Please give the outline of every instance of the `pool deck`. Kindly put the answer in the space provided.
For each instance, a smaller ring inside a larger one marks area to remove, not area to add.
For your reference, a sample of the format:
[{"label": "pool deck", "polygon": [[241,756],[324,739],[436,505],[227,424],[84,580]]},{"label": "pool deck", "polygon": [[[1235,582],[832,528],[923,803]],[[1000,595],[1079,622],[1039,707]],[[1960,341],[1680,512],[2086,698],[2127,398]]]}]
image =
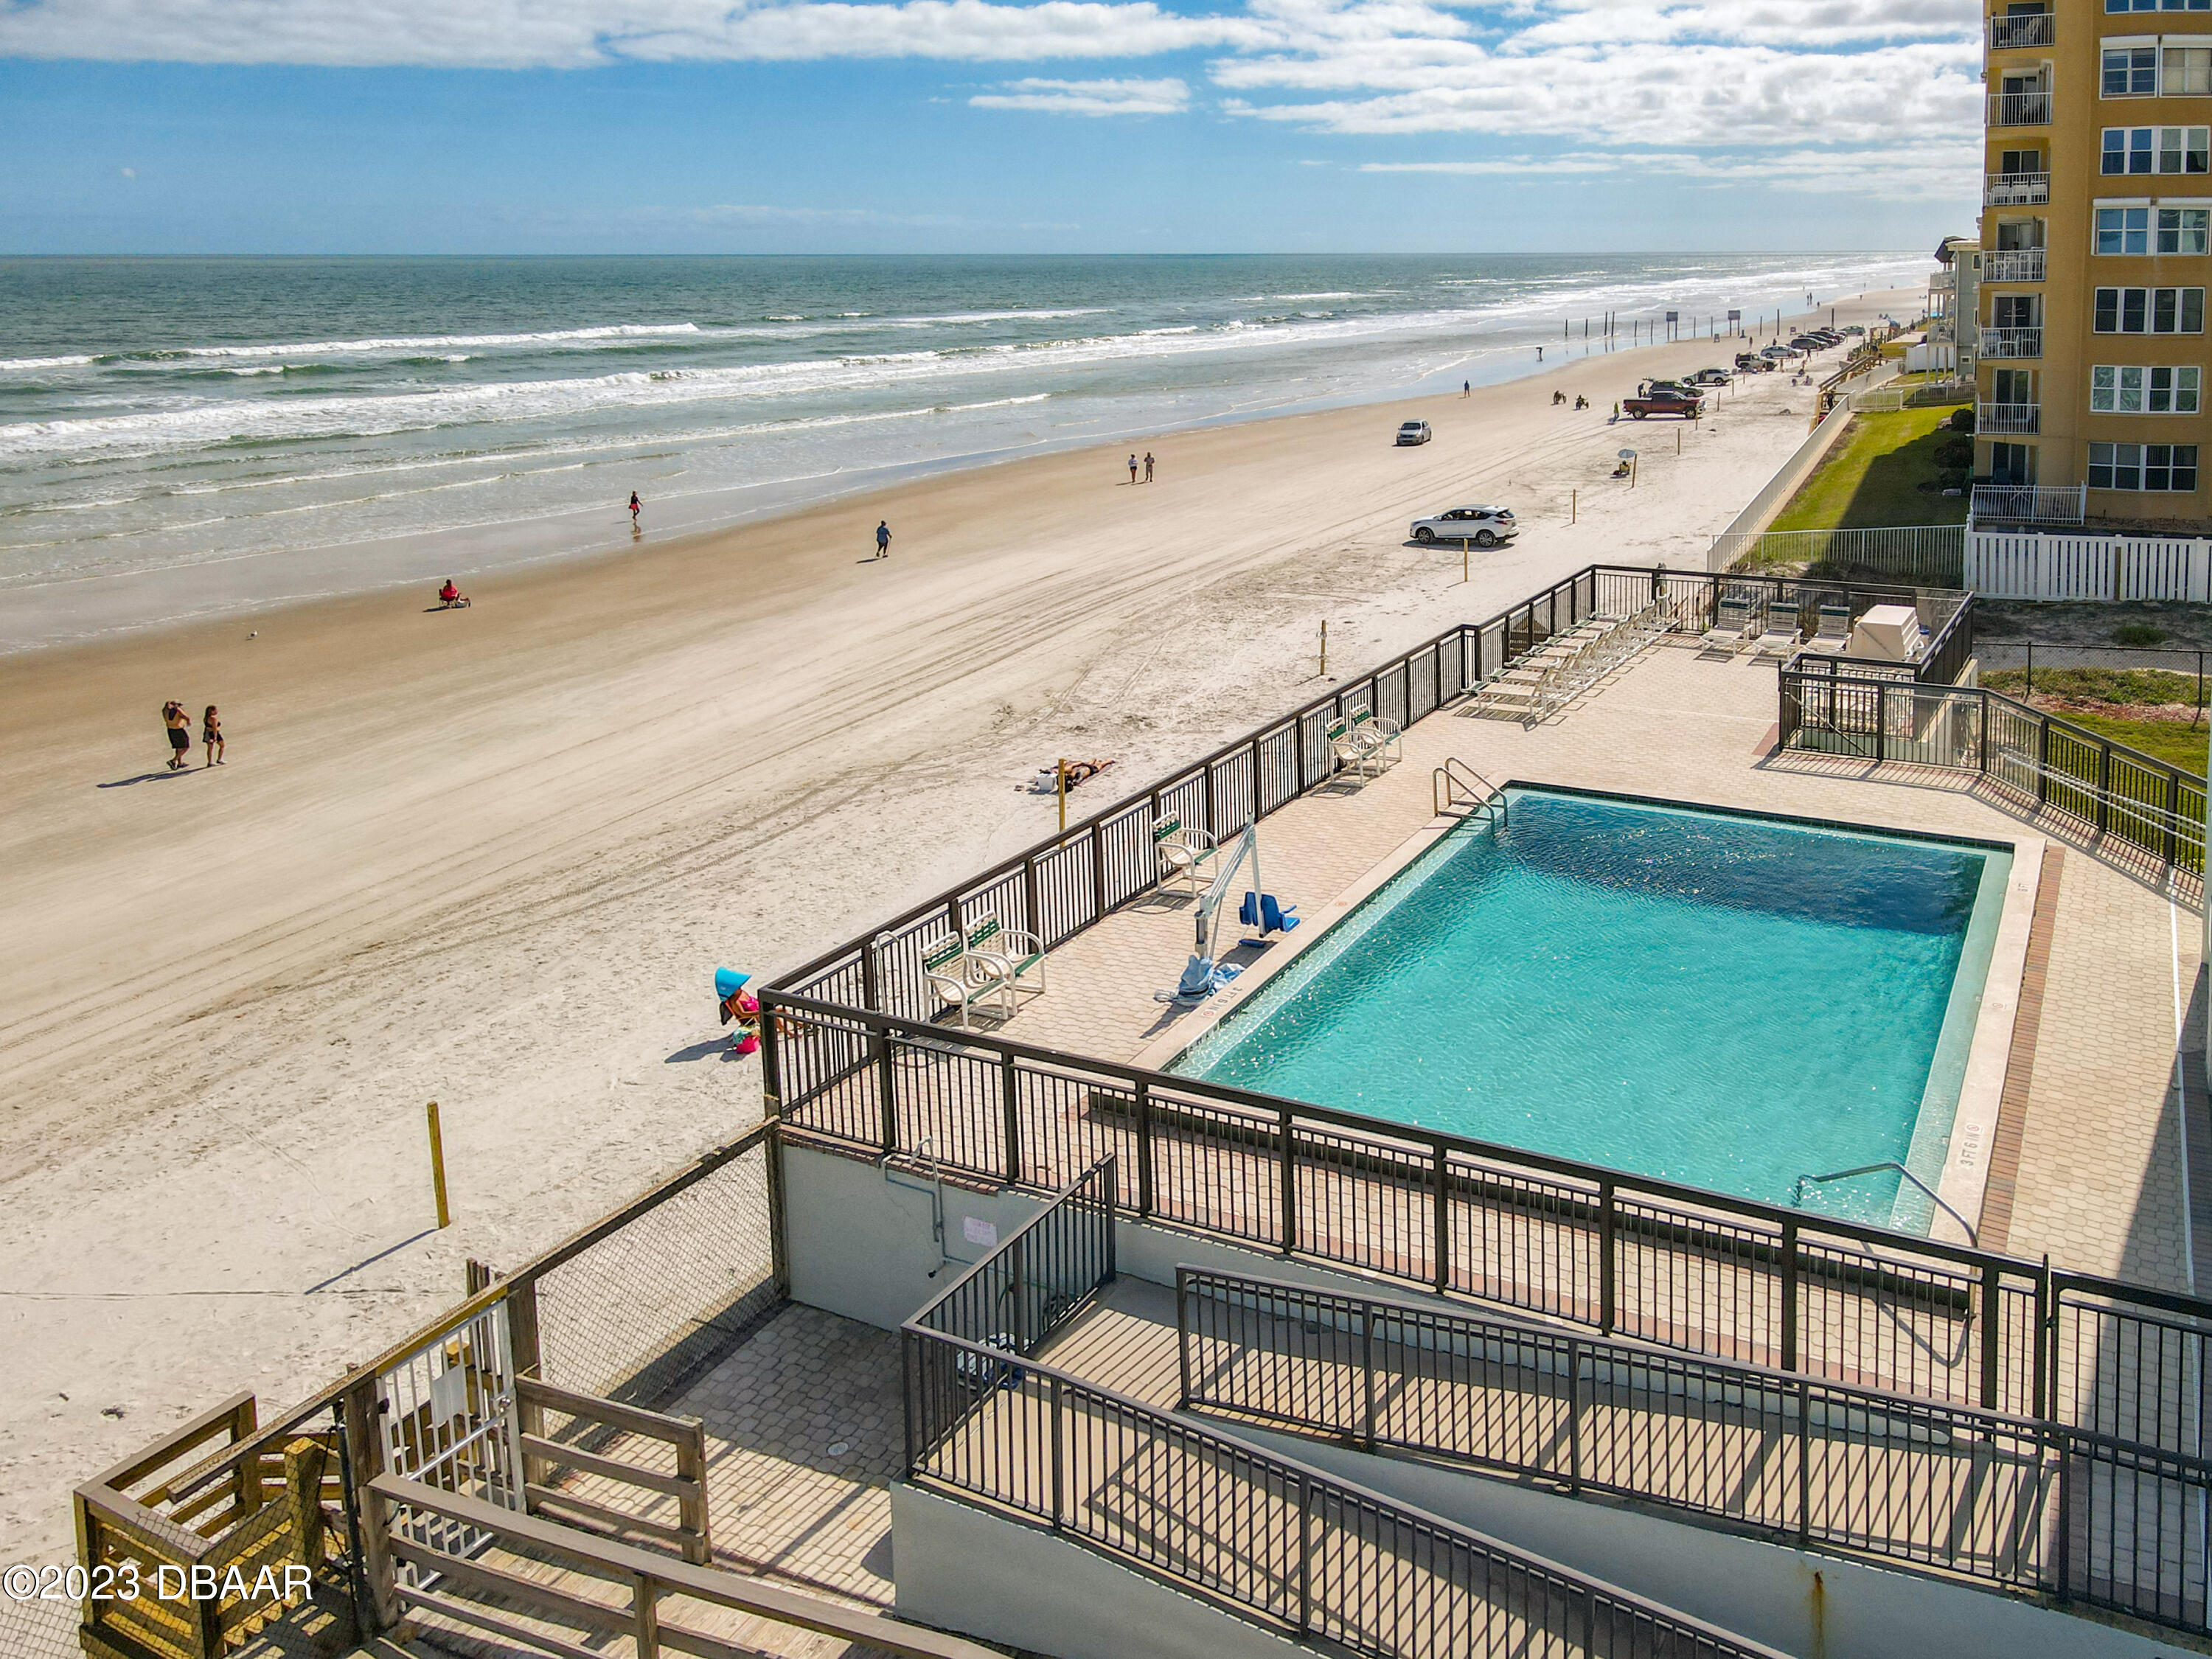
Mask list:
[{"label": "pool deck", "polygon": [[[2197,988],[2203,903],[2194,878],[2172,891],[2141,860],[2035,815],[1976,777],[1911,765],[1772,752],[1778,710],[1775,665],[1671,646],[1648,652],[1559,715],[1536,726],[1446,709],[1407,731],[1401,759],[1377,778],[1336,778],[1267,818],[1259,830],[1267,887],[1317,923],[1401,863],[1438,824],[1432,806],[1432,770],[1451,756],[1500,784],[1516,780],[2015,843],[2043,852],[2035,926],[2025,945],[2020,1017],[2006,1063],[1983,1218],[1984,1243],[2015,1255],[2179,1291],[2212,1283],[2212,1130],[2201,1088],[2203,1012]],[[1127,1063],[1156,1064],[1182,1048],[1212,1018],[1153,999],[1177,978],[1191,945],[1193,897],[1164,888],[1127,906],[1050,953],[1049,988],[989,1028],[1025,1042]],[[1747,994],[1790,995],[1791,987],[1761,987],[1750,963]]]}]

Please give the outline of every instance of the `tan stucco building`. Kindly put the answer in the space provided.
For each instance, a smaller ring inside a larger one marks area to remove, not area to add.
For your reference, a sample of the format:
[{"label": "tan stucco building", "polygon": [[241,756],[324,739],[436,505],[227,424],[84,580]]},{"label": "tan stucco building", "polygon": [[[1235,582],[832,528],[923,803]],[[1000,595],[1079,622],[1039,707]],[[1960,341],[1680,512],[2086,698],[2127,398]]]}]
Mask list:
[{"label": "tan stucco building", "polygon": [[2008,500],[2008,519],[2205,528],[2212,515],[2212,428],[2208,421],[2208,225],[2212,223],[2212,0],[1997,0],[1986,21],[1986,153],[1978,305],[1977,479],[2034,489],[1977,491],[1977,521]]}]

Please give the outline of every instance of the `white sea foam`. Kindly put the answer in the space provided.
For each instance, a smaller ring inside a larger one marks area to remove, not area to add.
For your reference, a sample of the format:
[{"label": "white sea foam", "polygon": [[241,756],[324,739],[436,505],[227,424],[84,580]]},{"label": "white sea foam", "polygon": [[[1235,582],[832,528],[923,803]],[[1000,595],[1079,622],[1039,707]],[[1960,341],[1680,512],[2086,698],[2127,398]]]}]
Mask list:
[{"label": "white sea foam", "polygon": [[0,359],[0,372],[29,372],[57,368],[88,366],[96,360],[90,355],[65,355],[60,356],[11,359]]},{"label": "white sea foam", "polygon": [[[217,359],[277,356],[300,357],[382,355],[393,352],[423,353],[460,349],[493,349],[650,339],[701,333],[697,323],[684,323],[618,325],[564,330],[494,334],[392,337],[298,343],[247,343],[180,347],[155,352],[114,355],[118,360],[159,361],[170,358]],[[96,360],[88,357],[75,361],[89,362]]]}]

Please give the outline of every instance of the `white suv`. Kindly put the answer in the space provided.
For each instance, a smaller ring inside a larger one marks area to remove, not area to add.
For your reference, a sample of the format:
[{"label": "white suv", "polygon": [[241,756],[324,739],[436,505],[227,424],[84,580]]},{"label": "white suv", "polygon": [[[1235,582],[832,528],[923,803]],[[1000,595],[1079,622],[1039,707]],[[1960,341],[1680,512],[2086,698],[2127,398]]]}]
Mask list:
[{"label": "white suv", "polygon": [[1502,506],[1480,505],[1459,507],[1413,522],[1410,533],[1413,540],[1424,544],[1442,541],[1471,542],[1486,549],[1510,539],[1518,533],[1513,512]]}]

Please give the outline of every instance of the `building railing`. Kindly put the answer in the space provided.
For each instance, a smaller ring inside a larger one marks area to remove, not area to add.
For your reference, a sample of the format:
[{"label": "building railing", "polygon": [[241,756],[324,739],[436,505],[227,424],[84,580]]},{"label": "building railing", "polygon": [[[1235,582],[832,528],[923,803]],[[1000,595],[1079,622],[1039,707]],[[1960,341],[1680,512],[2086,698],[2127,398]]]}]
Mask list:
[{"label": "building railing", "polygon": [[2046,172],[2022,172],[1985,174],[1984,206],[2013,207],[2046,204],[2050,199],[2050,174]]},{"label": "building railing", "polygon": [[2049,125],[2052,119],[2052,94],[2047,91],[1992,94],[1987,98],[1988,125],[1994,127]]},{"label": "building railing", "polygon": [[2001,360],[2039,359],[2043,354],[2043,330],[2039,327],[1985,327],[1980,329],[1978,349],[1981,358]]},{"label": "building railing", "polygon": [[2212,1494],[2212,1462],[2064,1420],[2018,1417],[1575,1333],[1520,1320],[1395,1303],[1247,1275],[1181,1267],[1176,1289],[1182,1407],[1219,1411],[1329,1437],[1370,1451],[1386,1448],[1686,1512],[1781,1543],[1879,1559],[1887,1565],[2078,1600],[2202,1629],[2207,1539],[2202,1526],[2144,1527],[2145,1517],[2200,1516]]},{"label": "building railing", "polygon": [[1054,1194],[1043,1209],[1003,1241],[912,1317],[915,1324],[1018,1355],[1031,1355],[1088,1304],[1096,1291],[1115,1276],[1114,1227],[1118,1189],[1115,1157],[1109,1153]]},{"label": "building railing", "polygon": [[1801,658],[1780,672],[1780,746],[1980,773],[2042,810],[2064,814],[2109,843],[2123,844],[2173,870],[2201,876],[2204,869],[2205,780],[2141,751],[1986,688],[1903,684]]},{"label": "building railing", "polygon": [[1978,483],[1972,486],[1970,500],[1970,525],[1993,522],[2080,524],[2086,520],[2086,485],[2058,486]]},{"label": "building railing", "polygon": [[2046,279],[2046,250],[2042,248],[1996,250],[1984,252],[1981,276],[1983,283],[2041,283]]},{"label": "building railing", "polygon": [[1712,562],[1729,570],[1748,573],[1782,565],[1805,568],[1808,580],[1843,573],[1874,574],[1887,580],[1954,590],[1960,588],[1966,532],[1964,525],[1931,525],[1812,531],[1765,532],[1748,535],[1726,532],[1717,538],[1710,556]]},{"label": "building railing", "polygon": [[2033,47],[2048,47],[2055,45],[2055,15],[2049,12],[1993,17],[1986,19],[1988,47],[1992,51]]},{"label": "building railing", "polygon": [[928,1491],[1044,1524],[1057,1534],[1160,1574],[1181,1589],[1338,1651],[1373,1659],[1432,1654],[1571,1651],[1591,1659],[1645,1659],[1657,1652],[1698,1659],[1784,1659],[1777,1651],[1382,1494],[1033,1360],[1011,1364],[1001,1351],[910,1322],[902,1330],[909,1481]]},{"label": "building railing", "polygon": [[2033,434],[2039,432],[2040,403],[1982,403],[1977,402],[1975,432],[1984,434]]}]

